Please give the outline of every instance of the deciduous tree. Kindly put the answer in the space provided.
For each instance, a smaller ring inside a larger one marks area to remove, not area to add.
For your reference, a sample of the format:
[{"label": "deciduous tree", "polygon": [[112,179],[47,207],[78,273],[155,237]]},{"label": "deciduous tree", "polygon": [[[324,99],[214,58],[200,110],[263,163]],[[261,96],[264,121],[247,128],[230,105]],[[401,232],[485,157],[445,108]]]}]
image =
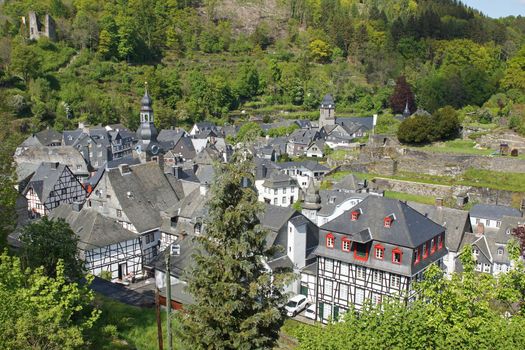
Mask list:
[{"label": "deciduous tree", "polygon": [[403,113],[404,110],[408,102],[408,107],[411,113],[416,112],[416,106],[413,92],[411,87],[406,80],[405,76],[401,76],[396,80],[396,85],[392,94],[390,97],[390,106],[394,113]]}]

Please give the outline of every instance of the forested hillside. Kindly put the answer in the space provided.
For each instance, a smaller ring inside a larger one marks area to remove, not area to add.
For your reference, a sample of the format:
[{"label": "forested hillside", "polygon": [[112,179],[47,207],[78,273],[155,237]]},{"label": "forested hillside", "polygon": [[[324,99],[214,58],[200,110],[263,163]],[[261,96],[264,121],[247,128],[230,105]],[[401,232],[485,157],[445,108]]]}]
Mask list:
[{"label": "forested hillside", "polygon": [[[480,123],[504,120],[511,127],[524,133],[525,93],[525,18],[490,19],[454,0],[185,0],[4,0],[0,7],[0,110],[2,123],[14,131],[29,132],[52,126],[58,129],[73,128],[81,119],[93,124],[122,122],[133,129],[137,126],[138,100],[146,80],[149,84],[159,127],[186,126],[195,121],[209,119],[220,123],[233,122],[233,116],[260,114],[274,116],[314,117],[320,98],[329,91],[335,96],[339,112],[360,115],[376,113],[387,116],[393,113],[389,101],[396,79],[404,75],[415,94],[415,106],[432,112],[448,104],[458,110],[462,119]],[[27,25],[23,23],[30,10],[41,16],[48,13],[55,19],[58,42],[52,42],[45,38],[29,42]]]}]

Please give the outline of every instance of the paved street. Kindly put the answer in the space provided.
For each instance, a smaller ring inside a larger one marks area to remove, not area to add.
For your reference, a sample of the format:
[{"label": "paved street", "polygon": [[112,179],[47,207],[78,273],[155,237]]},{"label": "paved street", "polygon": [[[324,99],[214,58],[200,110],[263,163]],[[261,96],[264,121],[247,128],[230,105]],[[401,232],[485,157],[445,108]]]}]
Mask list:
[{"label": "paved street", "polygon": [[96,277],[90,287],[92,290],[105,296],[127,304],[142,307],[150,307],[154,305],[154,289],[155,285],[153,278],[131,284],[130,286],[125,286],[118,284],[116,284],[98,277]]}]

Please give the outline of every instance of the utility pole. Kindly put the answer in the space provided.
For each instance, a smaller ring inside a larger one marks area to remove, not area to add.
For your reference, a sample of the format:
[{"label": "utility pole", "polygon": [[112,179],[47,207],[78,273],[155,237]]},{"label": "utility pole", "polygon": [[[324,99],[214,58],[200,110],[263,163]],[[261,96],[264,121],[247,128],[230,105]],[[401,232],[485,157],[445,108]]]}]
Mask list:
[{"label": "utility pole", "polygon": [[160,299],[160,295],[158,286],[155,286],[155,294],[156,314],[157,327],[158,339],[158,344],[159,350],[163,350],[163,335],[161,321]]},{"label": "utility pole", "polygon": [[170,266],[170,260],[172,247],[171,244],[167,247],[166,254],[166,299],[165,297],[166,303],[166,314],[167,334],[168,350],[173,350],[172,338],[171,321],[171,289]]}]

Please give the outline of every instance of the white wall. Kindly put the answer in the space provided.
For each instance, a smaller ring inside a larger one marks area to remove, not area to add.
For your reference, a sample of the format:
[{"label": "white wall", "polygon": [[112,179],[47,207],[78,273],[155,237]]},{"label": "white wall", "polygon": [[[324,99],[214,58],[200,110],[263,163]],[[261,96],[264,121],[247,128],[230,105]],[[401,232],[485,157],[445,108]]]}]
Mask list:
[{"label": "white wall", "polygon": [[472,227],[475,233],[477,228],[478,223],[479,223],[483,224],[485,228],[492,229],[499,229],[499,228],[501,224],[501,220],[496,220],[474,217],[471,216],[470,219]]},{"label": "white wall", "polygon": [[287,227],[288,233],[288,241],[287,254],[290,259],[297,269],[303,268],[305,265],[306,248],[306,244],[307,228],[306,223],[302,225],[298,226],[293,225],[289,220]]}]

